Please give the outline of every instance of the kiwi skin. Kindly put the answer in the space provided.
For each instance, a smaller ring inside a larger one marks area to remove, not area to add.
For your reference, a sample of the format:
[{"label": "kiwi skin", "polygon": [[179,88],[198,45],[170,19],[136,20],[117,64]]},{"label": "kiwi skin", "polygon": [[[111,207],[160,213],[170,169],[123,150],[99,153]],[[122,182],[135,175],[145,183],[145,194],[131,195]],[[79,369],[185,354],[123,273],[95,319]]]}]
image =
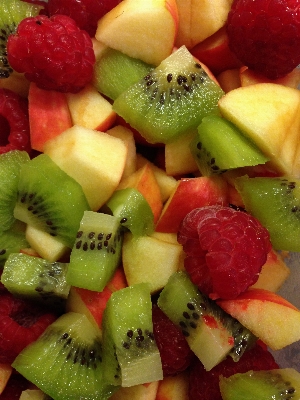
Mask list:
[{"label": "kiwi skin", "polygon": [[31,4],[18,0],[1,0],[0,5],[0,79],[7,78],[10,76],[13,70],[9,64],[7,56],[7,42],[9,35],[15,33],[16,29],[18,25],[24,18],[38,15],[43,6],[39,5]]}]

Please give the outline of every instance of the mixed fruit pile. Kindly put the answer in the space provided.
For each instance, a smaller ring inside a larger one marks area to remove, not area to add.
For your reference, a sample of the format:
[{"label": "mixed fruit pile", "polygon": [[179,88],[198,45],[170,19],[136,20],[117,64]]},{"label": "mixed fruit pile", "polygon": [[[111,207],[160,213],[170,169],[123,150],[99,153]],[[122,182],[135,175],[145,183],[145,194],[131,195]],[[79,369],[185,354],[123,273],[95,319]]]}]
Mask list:
[{"label": "mixed fruit pile", "polygon": [[221,0],[211,1],[163,0],[2,0],[0,7],[0,244],[0,399],[106,400],[171,400],[300,399],[300,372],[293,368],[280,368],[269,350],[280,350],[300,340],[300,310],[276,293],[290,274],[283,257],[300,250],[300,90],[300,43],[299,0]]}]

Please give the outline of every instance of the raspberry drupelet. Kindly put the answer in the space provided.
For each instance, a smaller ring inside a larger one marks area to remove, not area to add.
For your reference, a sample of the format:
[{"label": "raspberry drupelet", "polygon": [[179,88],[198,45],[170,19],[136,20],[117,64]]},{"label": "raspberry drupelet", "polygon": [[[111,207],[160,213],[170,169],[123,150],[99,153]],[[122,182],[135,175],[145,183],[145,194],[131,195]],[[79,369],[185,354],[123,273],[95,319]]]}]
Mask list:
[{"label": "raspberry drupelet", "polygon": [[183,245],[183,249],[186,254],[184,265],[193,283],[197,285],[202,292],[213,299],[221,298],[228,299],[236,297],[257,281],[261,268],[266,261],[267,255],[271,248],[269,233],[260,223],[257,219],[245,212],[236,210],[229,207],[216,205],[194,209],[184,218],[178,233],[178,242]]},{"label": "raspberry drupelet", "polygon": [[28,80],[37,84],[37,86],[43,89],[75,93],[81,90],[85,85],[91,81],[93,74],[93,68],[95,61],[95,56],[91,39],[87,32],[78,28],[74,20],[64,15],[55,15],[50,18],[44,15],[26,18],[19,23],[16,33],[9,36],[7,46],[9,63],[14,70],[24,74]]}]

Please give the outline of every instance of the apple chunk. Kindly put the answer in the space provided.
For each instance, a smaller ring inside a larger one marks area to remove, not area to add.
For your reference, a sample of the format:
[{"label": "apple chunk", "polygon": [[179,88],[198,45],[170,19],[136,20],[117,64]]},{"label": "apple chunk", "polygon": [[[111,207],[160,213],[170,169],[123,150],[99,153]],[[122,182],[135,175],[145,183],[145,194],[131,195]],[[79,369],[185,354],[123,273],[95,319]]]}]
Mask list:
[{"label": "apple chunk", "polygon": [[280,296],[267,290],[261,289],[249,289],[236,298],[231,300],[219,300],[217,302],[224,310],[235,318],[243,325],[247,328],[273,350],[278,350],[283,348],[288,345],[300,340],[300,311],[292,304]]},{"label": "apple chunk", "polygon": [[[78,126],[74,126],[57,137],[47,142],[44,149],[44,153],[49,155],[52,160],[63,170],[81,185],[92,210],[97,211],[110,197],[118,185],[122,176],[127,156],[127,148],[125,144],[121,139],[111,136],[106,133]],[[113,153],[110,149],[114,149]]]},{"label": "apple chunk", "polygon": [[177,31],[178,21],[177,5],[175,0],[124,0],[114,8],[101,19],[99,21],[95,37],[99,41],[134,58],[140,59],[148,64],[159,65],[161,61],[171,54],[174,44]]}]

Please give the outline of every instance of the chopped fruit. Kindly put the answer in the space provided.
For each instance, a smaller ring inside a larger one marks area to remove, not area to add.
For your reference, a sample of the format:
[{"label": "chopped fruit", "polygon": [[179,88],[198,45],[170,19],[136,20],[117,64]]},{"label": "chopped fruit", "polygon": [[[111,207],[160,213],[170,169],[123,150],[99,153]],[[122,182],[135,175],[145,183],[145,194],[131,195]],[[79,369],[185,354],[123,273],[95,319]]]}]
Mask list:
[{"label": "chopped fruit", "polygon": [[51,323],[58,317],[52,312],[46,311],[32,304],[20,299],[15,298],[9,292],[3,293],[1,293],[0,312],[0,332],[1,336],[0,349],[0,362],[5,363],[11,363],[23,348],[36,339],[46,328]]},{"label": "chopped fruit", "polygon": [[300,62],[300,22],[298,16],[299,0],[289,0],[285,1],[277,0],[238,0],[233,3],[231,10],[228,15],[227,28],[229,40],[229,47],[242,63],[254,70],[263,74],[270,79],[276,79],[285,75],[293,70]]},{"label": "chopped fruit", "polygon": [[189,400],[197,400],[201,397],[201,400],[222,400],[222,399],[219,387],[219,376],[222,375],[226,377],[230,376],[236,373],[242,373],[251,370],[260,370],[277,369],[278,367],[271,353],[264,349],[257,343],[252,349],[247,351],[238,362],[235,362],[229,357],[223,361],[211,370],[210,371],[206,371],[200,361],[196,359],[191,368],[189,391]]},{"label": "chopped fruit", "polygon": [[184,219],[179,230],[178,239],[187,255],[185,262],[185,266],[194,284],[198,285],[199,289],[212,298],[234,298],[256,282],[263,265],[266,261],[268,253],[271,249],[268,231],[255,218],[244,212],[235,210],[229,207],[217,206],[209,206],[192,210]]},{"label": "chopped fruit", "polygon": [[119,4],[121,0],[53,0],[48,0],[48,6],[49,14],[52,15],[57,14],[61,14],[66,15],[74,19],[79,28],[86,30],[91,37],[94,37],[96,32],[98,20],[118,4]]},{"label": "chopped fruit", "polygon": [[30,384],[29,381],[19,374],[13,373],[10,378],[4,390],[1,394],[1,400],[19,400],[21,393],[28,388]]},{"label": "chopped fruit", "polygon": [[27,101],[19,95],[8,89],[0,89],[0,118],[1,123],[0,134],[0,154],[13,150],[23,150],[30,152],[29,128],[28,109]]},{"label": "chopped fruit", "polygon": [[91,39],[86,31],[80,30],[76,25],[75,21],[66,16],[60,15],[55,15],[50,18],[43,15],[24,19],[18,26],[16,33],[10,36],[7,43],[9,64],[18,72],[23,73],[27,79],[34,82],[41,88],[49,90],[55,90],[76,93],[92,80],[93,74],[93,68],[95,61],[95,56]]},{"label": "chopped fruit", "polygon": [[0,363],[0,395],[2,394],[12,373],[13,370],[10,364],[6,363]]},{"label": "chopped fruit", "polygon": [[162,361],[163,372],[164,376],[174,375],[187,369],[191,362],[194,355],[189,346],[182,332],[163,312],[157,305],[153,305],[152,313],[153,325],[153,332],[160,354]]}]

